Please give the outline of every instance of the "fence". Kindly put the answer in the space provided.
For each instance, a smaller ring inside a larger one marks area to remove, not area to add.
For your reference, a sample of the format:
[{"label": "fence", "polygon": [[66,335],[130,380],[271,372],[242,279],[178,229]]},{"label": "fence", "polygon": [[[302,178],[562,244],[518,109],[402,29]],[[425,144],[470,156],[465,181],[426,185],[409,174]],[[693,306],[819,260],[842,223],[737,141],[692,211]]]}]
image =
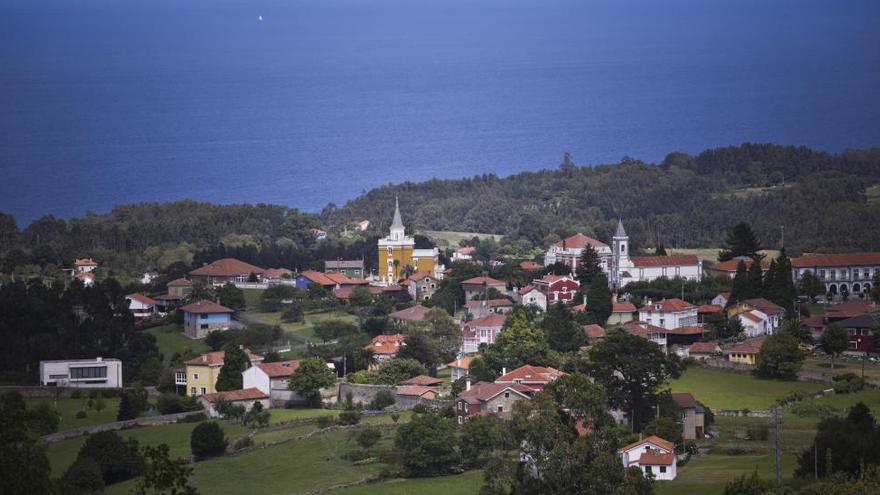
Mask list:
[{"label": "fence", "polygon": [[81,427],[49,434],[39,438],[44,443],[53,443],[87,434],[92,434],[107,431],[112,431],[135,427],[136,426],[152,426],[173,423],[181,419],[198,414],[204,414],[203,410],[147,417],[143,417],[130,420],[113,422]]}]

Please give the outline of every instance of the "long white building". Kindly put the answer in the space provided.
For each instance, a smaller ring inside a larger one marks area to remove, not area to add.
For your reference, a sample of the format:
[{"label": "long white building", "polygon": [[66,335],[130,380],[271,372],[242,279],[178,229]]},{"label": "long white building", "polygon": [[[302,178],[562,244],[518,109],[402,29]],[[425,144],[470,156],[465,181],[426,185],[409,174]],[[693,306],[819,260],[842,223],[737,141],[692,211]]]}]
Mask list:
[{"label": "long white building", "polygon": [[42,386],[51,386],[85,388],[119,388],[123,386],[122,369],[122,361],[118,359],[104,359],[99,357],[94,359],[53,360],[40,362],[40,381]]}]

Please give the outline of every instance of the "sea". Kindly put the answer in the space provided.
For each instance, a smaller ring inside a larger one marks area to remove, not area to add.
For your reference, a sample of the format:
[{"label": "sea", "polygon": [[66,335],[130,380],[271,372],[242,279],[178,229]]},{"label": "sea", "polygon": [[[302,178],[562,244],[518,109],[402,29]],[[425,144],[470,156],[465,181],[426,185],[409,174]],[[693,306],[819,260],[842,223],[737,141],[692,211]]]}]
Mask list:
[{"label": "sea", "polygon": [[670,151],[692,152],[751,141],[801,145],[834,152],[880,145],[880,3],[876,0],[17,0],[0,0],[0,211],[14,214],[21,228],[45,213],[65,218],[109,211],[114,204],[187,198],[216,203],[276,203],[312,212],[345,201],[382,184],[556,168],[567,151],[579,165],[614,163],[626,156],[657,163]]}]

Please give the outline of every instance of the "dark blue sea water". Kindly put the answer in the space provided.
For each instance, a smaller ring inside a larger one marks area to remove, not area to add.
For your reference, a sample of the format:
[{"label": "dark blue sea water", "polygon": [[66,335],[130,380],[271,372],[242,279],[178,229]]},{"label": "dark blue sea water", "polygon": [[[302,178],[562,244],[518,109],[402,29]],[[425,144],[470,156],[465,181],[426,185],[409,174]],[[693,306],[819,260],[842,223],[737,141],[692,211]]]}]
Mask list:
[{"label": "dark blue sea water", "polygon": [[21,226],[45,212],[63,216],[106,211],[116,203],[191,198],[214,202],[273,202],[314,211],[382,183],[493,172],[500,174],[556,166],[567,149],[579,164],[613,162],[626,155],[656,162],[671,150],[694,151],[747,141],[801,144],[832,151],[880,145],[880,1],[571,0],[0,0],[0,209],[15,214]]}]

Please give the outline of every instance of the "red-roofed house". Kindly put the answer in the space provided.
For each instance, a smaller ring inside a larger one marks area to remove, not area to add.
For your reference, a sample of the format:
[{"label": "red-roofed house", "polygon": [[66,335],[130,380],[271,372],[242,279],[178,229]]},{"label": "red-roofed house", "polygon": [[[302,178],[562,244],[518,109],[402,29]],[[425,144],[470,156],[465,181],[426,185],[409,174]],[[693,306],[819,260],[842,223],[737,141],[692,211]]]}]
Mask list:
[{"label": "red-roofed house", "polygon": [[727,351],[728,359],[730,362],[734,363],[750,365],[754,366],[756,362],[756,357],[763,345],[765,338],[761,336],[761,338],[750,339],[736,344]]},{"label": "red-roofed house", "polygon": [[697,325],[698,321],[697,312],[697,307],[681,299],[676,298],[672,298],[653,302],[649,300],[643,307],[639,309],[639,320],[657,326],[670,330],[679,327]]},{"label": "red-roofed house", "polygon": [[501,330],[506,320],[506,315],[496,313],[492,313],[484,317],[461,323],[462,341],[462,354],[470,354],[478,352],[480,344],[493,344]]},{"label": "red-roofed house", "polygon": [[638,321],[632,321],[622,325],[622,328],[630,334],[642,337],[657,344],[664,353],[667,352],[668,338],[668,334],[669,330],[658,326],[652,325],[646,322]]},{"label": "red-roofed house", "polygon": [[414,301],[422,301],[429,300],[433,296],[440,284],[440,280],[426,270],[414,273],[408,277],[404,284],[407,288],[408,292]]},{"label": "red-roofed house", "polygon": [[773,333],[781,324],[786,309],[764,298],[752,298],[741,302],[732,307],[727,310],[729,318],[741,313],[749,311],[756,310],[766,317],[767,323],[767,333]]},{"label": "red-roofed house", "polygon": [[579,287],[579,282],[571,276],[563,275],[547,275],[542,278],[533,281],[532,284],[546,296],[548,307],[559,302],[566,304],[575,302],[575,298]]},{"label": "red-roofed house", "polygon": [[542,390],[545,386],[561,377],[564,373],[553,368],[529,365],[525,365],[504,374],[494,381],[497,384],[510,384],[525,385],[536,391]]},{"label": "red-roofed house", "polygon": [[527,271],[539,271],[544,269],[544,265],[533,261],[523,261],[519,263],[520,269]]},{"label": "red-roofed house", "polygon": [[126,295],[126,298],[129,302],[129,310],[135,318],[147,318],[153,316],[156,311],[156,301],[150,297],[137,293]]},{"label": "red-roofed house", "polygon": [[458,248],[454,251],[452,257],[452,262],[467,261],[472,261],[476,248],[472,246]]},{"label": "red-roofed house", "polygon": [[711,304],[714,305],[719,306],[723,308],[727,306],[731,299],[731,292],[721,292],[712,299]]},{"label": "red-roofed house", "polygon": [[[433,400],[441,393],[437,388],[415,385],[402,385],[396,387],[396,395],[402,398],[408,398],[420,400],[420,399]],[[398,402],[402,402],[399,399]]]},{"label": "red-roofed house", "polygon": [[[738,264],[742,261],[748,270],[754,262],[752,258],[744,256],[740,257],[737,257],[730,260],[715,263],[708,268],[708,273],[713,276],[720,277],[734,278],[737,270]],[[762,271],[766,274],[769,269],[769,263],[762,261],[761,264]]]},{"label": "red-roofed house", "polygon": [[687,356],[699,360],[712,359],[722,355],[722,349],[716,342],[693,342],[688,348]]},{"label": "red-roofed house", "polygon": [[451,372],[450,378],[453,383],[459,379],[468,376],[469,372],[470,363],[476,356],[469,357],[465,356],[447,364]]},{"label": "red-roofed house", "polygon": [[187,297],[192,292],[192,282],[184,278],[178,278],[167,283],[167,290],[169,295],[181,300]]},{"label": "red-roofed house", "polygon": [[465,309],[472,318],[479,318],[487,315],[491,313],[506,314],[512,311],[514,303],[508,299],[503,299],[479,300],[474,299],[465,304]]},{"label": "red-roofed house", "polygon": [[542,311],[546,311],[547,307],[547,296],[534,285],[530,284],[519,289],[516,294],[516,298],[521,305],[528,306],[532,306]]},{"label": "red-roofed house", "polygon": [[267,363],[259,363],[243,372],[243,388],[256,388],[271,397],[274,391],[288,391],[290,378],[293,373],[298,369],[301,362],[298,360],[286,361]]},{"label": "red-roofed house", "polygon": [[404,324],[408,322],[422,322],[426,320],[427,315],[432,309],[419,305],[418,305],[391,313],[387,316],[398,323]]},{"label": "red-roofed house", "polygon": [[625,287],[626,284],[634,282],[650,282],[662,277],[671,278],[679,277],[689,280],[699,281],[702,277],[702,265],[696,255],[674,254],[665,256],[642,256],[622,257],[619,268],[620,272],[618,287]]},{"label": "red-roofed house", "polygon": [[192,282],[197,283],[203,283],[207,285],[222,285],[229,282],[234,283],[245,283],[253,275],[260,279],[265,269],[233,258],[224,258],[205,265],[189,272],[189,277]]},{"label": "red-roofed house", "polygon": [[583,325],[584,332],[588,339],[591,341],[599,339],[602,339],[606,336],[606,332],[604,328],[596,324]]},{"label": "red-roofed house", "polygon": [[468,381],[466,390],[460,393],[456,399],[454,408],[457,424],[461,425],[473,416],[491,414],[508,420],[515,402],[529,399],[534,390],[526,385],[479,382],[471,386]]},{"label": "red-roofed house", "polygon": [[90,258],[84,258],[82,259],[75,259],[73,266],[74,273],[89,273],[94,271],[98,266],[97,262]]},{"label": "red-roofed house", "polygon": [[710,319],[714,316],[723,314],[724,310],[722,306],[711,304],[703,305],[697,307],[698,323],[702,324],[707,322],[707,319]]},{"label": "red-roofed house", "polygon": [[632,466],[639,467],[646,476],[651,476],[656,480],[674,480],[677,475],[677,463],[674,451],[675,445],[667,440],[652,435],[621,448],[617,451],[626,469]]},{"label": "red-roofed house", "polygon": [[405,336],[399,333],[390,335],[379,335],[373,338],[370,344],[366,347],[374,352],[375,368],[395,357],[402,346],[405,346]]},{"label": "red-roofed house", "polygon": [[206,337],[210,332],[227,330],[231,325],[231,316],[234,310],[208,300],[202,300],[186,305],[180,308],[184,315],[184,333],[187,337],[198,339]]},{"label": "red-roofed house", "polygon": [[294,277],[293,271],[286,268],[269,268],[264,270],[263,274],[262,279],[266,281],[274,281],[276,282],[284,280],[291,281]]},{"label": "red-roofed house", "polygon": [[[194,396],[202,395],[215,392],[215,387],[219,372],[224,363],[225,355],[225,351],[217,351],[207,353],[184,362],[185,370],[182,377],[176,376],[176,384],[185,386],[187,395]],[[263,361],[263,357],[255,354],[246,349],[243,349],[251,365],[257,365]]]},{"label": "red-roofed house", "polygon": [[400,385],[420,386],[425,387],[439,387],[443,384],[443,380],[438,378],[425,375],[419,375],[401,382]]},{"label": "red-roofed house", "polygon": [[199,401],[204,408],[207,416],[212,418],[221,417],[214,407],[218,400],[222,399],[232,405],[240,405],[244,407],[246,412],[251,410],[255,403],[259,402],[265,410],[270,408],[270,404],[269,395],[256,388],[248,388],[240,390],[233,390],[206,394],[199,397]]},{"label": "red-roofed house", "polygon": [[791,259],[792,276],[795,281],[799,280],[806,272],[810,272],[817,276],[825,285],[826,293],[837,295],[841,293],[845,287],[850,295],[866,294],[871,290],[873,276],[880,271],[880,252],[860,252],[854,253],[819,254],[807,255]]},{"label": "red-roofed house", "polygon": [[507,292],[506,283],[502,281],[489,277],[483,276],[468,279],[461,282],[462,288],[465,294],[465,301],[468,302],[478,295],[484,295],[488,293],[489,289],[495,289],[503,294]]}]

